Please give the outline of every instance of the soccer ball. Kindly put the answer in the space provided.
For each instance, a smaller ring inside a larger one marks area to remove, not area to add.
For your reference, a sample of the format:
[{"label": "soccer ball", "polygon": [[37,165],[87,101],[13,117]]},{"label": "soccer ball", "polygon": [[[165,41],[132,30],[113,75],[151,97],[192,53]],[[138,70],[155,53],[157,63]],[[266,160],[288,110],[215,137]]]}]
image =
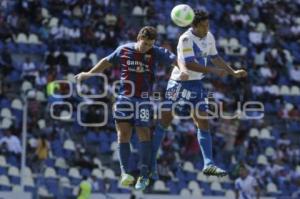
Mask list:
[{"label": "soccer ball", "polygon": [[174,23],[178,26],[183,27],[185,27],[191,24],[193,20],[195,15],[193,10],[189,5],[183,4],[181,4],[174,7],[171,12],[171,18]]}]

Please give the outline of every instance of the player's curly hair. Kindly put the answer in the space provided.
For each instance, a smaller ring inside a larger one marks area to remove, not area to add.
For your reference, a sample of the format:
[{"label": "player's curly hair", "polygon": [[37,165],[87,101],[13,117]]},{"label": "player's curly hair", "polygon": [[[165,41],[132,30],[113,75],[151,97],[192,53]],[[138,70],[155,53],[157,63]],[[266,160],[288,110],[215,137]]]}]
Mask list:
[{"label": "player's curly hair", "polygon": [[152,40],[156,40],[157,36],[157,32],[155,28],[151,26],[146,26],[142,28],[139,32],[137,38],[137,40],[142,39]]},{"label": "player's curly hair", "polygon": [[207,11],[203,10],[194,10],[195,16],[192,23],[193,26],[197,26],[198,23],[199,25],[199,23],[208,19],[209,19],[209,15]]}]

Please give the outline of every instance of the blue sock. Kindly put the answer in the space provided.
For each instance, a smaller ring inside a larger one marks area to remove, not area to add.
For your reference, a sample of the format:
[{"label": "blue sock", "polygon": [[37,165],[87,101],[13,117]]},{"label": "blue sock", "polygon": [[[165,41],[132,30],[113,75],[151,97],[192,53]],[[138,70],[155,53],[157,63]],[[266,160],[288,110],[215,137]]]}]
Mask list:
[{"label": "blue sock", "polygon": [[140,157],[141,163],[140,172],[140,176],[147,178],[148,178],[149,168],[150,170],[151,156],[151,141],[142,141],[144,142],[140,142]]},{"label": "blue sock", "polygon": [[154,136],[152,138],[152,147],[151,164],[151,171],[153,172],[156,168],[157,160],[156,162],[157,155],[160,145],[165,133],[165,129],[159,122],[155,129],[154,134]]},{"label": "blue sock", "polygon": [[212,140],[210,132],[199,129],[197,131],[197,136],[199,145],[201,149],[202,154],[204,162],[204,167],[209,166],[207,165],[213,164],[212,153]]},{"label": "blue sock", "polygon": [[118,145],[119,157],[120,165],[122,173],[128,173],[129,171],[129,159],[131,151],[130,150],[130,144],[128,143],[119,143]]}]

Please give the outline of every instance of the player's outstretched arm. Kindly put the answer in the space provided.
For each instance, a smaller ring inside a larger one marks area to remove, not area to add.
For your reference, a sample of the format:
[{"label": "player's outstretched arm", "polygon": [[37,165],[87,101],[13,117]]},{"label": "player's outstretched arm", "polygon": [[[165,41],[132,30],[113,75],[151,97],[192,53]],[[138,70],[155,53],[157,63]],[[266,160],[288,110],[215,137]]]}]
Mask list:
[{"label": "player's outstretched arm", "polygon": [[87,79],[93,74],[97,73],[101,73],[106,69],[112,66],[112,64],[105,59],[107,58],[104,58],[102,59],[91,69],[87,72],[82,72],[76,75],[75,78],[77,81],[81,81]]},{"label": "player's outstretched arm", "polygon": [[247,72],[246,71],[242,69],[240,70],[235,70],[224,61],[221,57],[217,55],[217,56],[211,59],[212,63],[217,67],[219,67],[225,70],[228,74],[232,75],[237,78],[245,77],[247,76]]},{"label": "player's outstretched arm", "polygon": [[204,73],[212,73],[218,76],[222,77],[226,75],[228,73],[223,69],[222,69],[215,67],[205,67],[204,65],[194,62],[187,62],[189,63],[184,63],[187,69],[192,71]]}]

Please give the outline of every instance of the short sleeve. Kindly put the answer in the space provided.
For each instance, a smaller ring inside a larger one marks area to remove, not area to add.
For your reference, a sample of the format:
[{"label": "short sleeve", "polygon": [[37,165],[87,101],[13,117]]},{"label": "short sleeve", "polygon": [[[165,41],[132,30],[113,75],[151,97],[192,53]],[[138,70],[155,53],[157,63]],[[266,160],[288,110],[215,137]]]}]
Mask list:
[{"label": "short sleeve", "polygon": [[162,47],[160,47],[157,49],[158,55],[157,55],[159,59],[158,59],[160,64],[167,66],[171,66],[172,64],[176,59],[176,55],[167,49]]},{"label": "short sleeve", "polygon": [[214,57],[218,55],[217,48],[216,49],[216,44],[214,36],[211,34],[210,41],[211,39],[210,43],[211,41],[211,46],[209,50],[209,55],[212,57]]},{"label": "short sleeve", "polygon": [[114,65],[117,65],[118,64],[120,59],[119,60],[120,56],[120,53],[122,49],[122,46],[120,46],[116,49],[115,49],[112,53],[107,56],[106,57],[105,59],[109,62]]},{"label": "short sleeve", "polygon": [[236,180],[234,186],[235,184],[235,188],[236,190],[240,190],[241,189],[240,184],[238,180],[239,179]]},{"label": "short sleeve", "polygon": [[257,187],[258,185],[257,181],[253,176],[252,181],[251,183],[253,187]]},{"label": "short sleeve", "polygon": [[182,36],[179,40],[177,48],[177,53],[179,61],[186,63],[189,62],[193,62],[195,59],[195,54],[193,48],[193,41],[187,36],[183,37]]}]

